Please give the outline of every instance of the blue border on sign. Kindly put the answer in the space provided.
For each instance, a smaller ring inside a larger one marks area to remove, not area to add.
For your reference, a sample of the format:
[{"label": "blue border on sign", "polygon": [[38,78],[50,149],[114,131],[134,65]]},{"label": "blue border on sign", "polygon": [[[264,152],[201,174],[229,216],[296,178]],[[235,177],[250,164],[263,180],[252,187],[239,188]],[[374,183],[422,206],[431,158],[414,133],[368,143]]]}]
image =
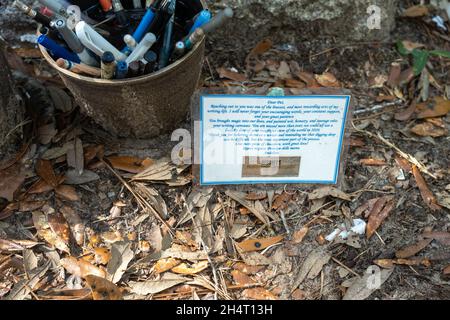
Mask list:
[{"label": "blue border on sign", "polygon": [[[200,184],[205,186],[212,185],[247,184],[261,183],[274,184],[336,184],[338,179],[340,157],[341,157],[345,126],[351,97],[350,95],[316,95],[294,96],[269,96],[247,95],[216,95],[204,95],[200,96],[200,119],[201,123],[200,130],[200,173]],[[203,133],[204,129],[203,116],[203,102],[204,98],[210,98],[208,97],[221,98],[219,97],[234,98],[242,98],[246,99],[250,98],[265,99],[271,98],[276,99],[306,99],[311,98],[340,99],[345,98],[346,102],[342,124],[340,132],[339,143],[335,166],[334,179],[330,181],[318,180],[320,181],[297,180],[271,180],[267,181],[259,180],[250,180],[244,181],[242,180],[236,181],[204,182],[203,169],[204,162],[203,143]]]}]

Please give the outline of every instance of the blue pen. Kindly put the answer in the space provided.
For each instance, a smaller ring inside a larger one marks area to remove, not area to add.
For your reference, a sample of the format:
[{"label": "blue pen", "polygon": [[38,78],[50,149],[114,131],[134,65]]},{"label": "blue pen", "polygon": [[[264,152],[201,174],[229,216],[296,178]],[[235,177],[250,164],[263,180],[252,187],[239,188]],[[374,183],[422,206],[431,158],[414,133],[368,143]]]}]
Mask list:
[{"label": "blue pen", "polygon": [[52,40],[45,35],[40,35],[38,38],[37,43],[48,49],[57,58],[62,58],[76,63],[80,63],[81,62],[79,57],[75,54],[69,51]]},{"label": "blue pen", "polygon": [[191,34],[199,27],[210,21],[211,17],[211,12],[208,10],[204,10],[200,12],[194,22],[194,23],[189,32],[189,34]]},{"label": "blue pen", "polygon": [[[138,43],[140,42],[146,33],[151,24],[155,17],[155,14],[152,8],[148,8],[145,14],[137,28],[134,32],[132,36],[134,40]],[[126,46],[122,49],[122,53],[129,55],[133,49],[128,46]]]},{"label": "blue pen", "polygon": [[124,61],[118,61],[116,67],[116,76],[115,74],[116,79],[121,79],[126,78],[128,71],[128,64]]}]

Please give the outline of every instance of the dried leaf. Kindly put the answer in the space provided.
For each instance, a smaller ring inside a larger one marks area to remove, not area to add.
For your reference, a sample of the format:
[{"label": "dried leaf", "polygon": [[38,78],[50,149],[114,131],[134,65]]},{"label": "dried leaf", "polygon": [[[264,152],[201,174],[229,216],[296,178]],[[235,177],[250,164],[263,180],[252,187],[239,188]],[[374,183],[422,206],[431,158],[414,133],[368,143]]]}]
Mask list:
[{"label": "dried leaf", "polygon": [[394,207],[394,201],[392,197],[383,197],[378,199],[374,206],[374,207],[369,216],[369,219],[366,228],[366,236],[369,240],[375,232],[386,218]]},{"label": "dried leaf", "polygon": [[399,63],[395,62],[391,64],[391,67],[387,83],[388,86],[392,88],[397,87],[399,83],[400,79],[401,70],[401,66]]},{"label": "dried leaf", "polygon": [[253,201],[266,199],[267,197],[267,193],[265,192],[251,192],[247,194],[245,198],[247,200]]},{"label": "dried leaf", "polygon": [[68,223],[73,235],[75,240],[78,245],[82,246],[84,243],[84,233],[85,227],[81,219],[77,213],[71,208],[67,206],[63,206],[60,210],[64,217]]},{"label": "dried leaf", "polygon": [[442,244],[446,246],[450,246],[450,233],[448,232],[442,232],[436,231],[434,232],[426,232],[422,234],[422,236],[428,239],[432,239],[436,240]]},{"label": "dried leaf", "polygon": [[310,229],[306,226],[305,226],[300,229],[294,232],[292,241],[294,244],[298,244],[302,242],[304,238],[307,234],[309,230]]},{"label": "dried leaf", "polygon": [[131,249],[131,242],[121,241],[123,242],[116,242],[112,245],[111,250],[111,255],[112,253],[111,259],[107,266],[107,271],[109,275],[109,279],[114,283],[119,282],[126,270],[130,261],[133,259],[134,255],[133,251]]},{"label": "dried leaf", "polygon": [[219,73],[219,77],[221,78],[225,78],[230,79],[234,81],[241,82],[243,82],[247,80],[247,78],[245,75],[222,67],[223,68],[218,68],[217,71]]},{"label": "dried leaf", "polygon": [[38,135],[39,143],[44,145],[49,144],[56,135],[58,131],[57,131],[55,127],[55,123],[49,123],[51,124],[44,125],[38,128]]},{"label": "dried leaf", "polygon": [[284,237],[282,236],[277,236],[268,238],[253,239],[245,240],[241,242],[237,243],[237,246],[243,251],[241,252],[259,251],[263,250],[268,247],[272,245],[282,241]]},{"label": "dried leaf", "polygon": [[273,294],[273,293],[261,287],[256,287],[258,288],[251,288],[243,290],[242,294],[245,298],[249,299],[260,300],[278,300],[278,297]]},{"label": "dried leaf", "polygon": [[64,90],[54,86],[46,86],[46,88],[49,93],[50,97],[53,101],[55,108],[63,112],[71,112],[74,107],[73,99],[67,94]]},{"label": "dried leaf", "polygon": [[431,262],[428,259],[415,257],[417,258],[413,259],[400,259],[402,258],[396,259],[379,259],[374,261],[374,263],[383,268],[389,269],[394,267],[396,265],[405,265],[410,266],[423,265],[427,267],[431,266]]},{"label": "dried leaf", "polygon": [[395,119],[399,121],[406,121],[412,118],[413,115],[416,110],[417,106],[417,105],[416,101],[413,101],[408,108],[404,109],[404,110],[399,112],[394,115]]},{"label": "dried leaf", "polygon": [[207,260],[208,258],[207,254],[203,251],[189,252],[185,251],[181,251],[181,250],[174,247],[171,248],[166,250],[162,252],[161,257],[162,258],[169,258],[169,257],[196,262],[196,261],[203,260]]},{"label": "dried leaf", "polygon": [[299,79],[306,83],[306,87],[309,88],[316,88],[320,87],[319,83],[317,82],[315,77],[314,74],[307,72],[300,72],[296,73],[296,75]]},{"label": "dried leaf", "polygon": [[244,194],[240,192],[230,190],[226,190],[225,194],[245,207],[249,210],[262,222],[267,225],[268,223],[267,213],[261,210],[259,210],[249,201],[245,199],[245,194]]},{"label": "dried leaf", "polygon": [[146,169],[150,167],[153,163],[152,161],[146,161],[144,164],[144,159],[140,159],[135,157],[129,156],[111,156],[106,158],[111,164],[111,166],[115,169],[117,169],[132,173],[141,173]]},{"label": "dried leaf", "polygon": [[441,209],[441,208],[437,203],[437,201],[433,194],[428,187],[425,181],[420,172],[416,166],[412,166],[412,171],[416,181],[416,183],[420,191],[422,198],[427,205],[432,211],[436,211]]},{"label": "dried leaf", "polygon": [[104,278],[93,275],[87,275],[85,278],[86,282],[91,289],[92,293],[93,300],[123,300],[122,292],[115,284],[108,280]]},{"label": "dried leaf", "polygon": [[93,251],[94,255],[94,259],[97,264],[101,264],[106,265],[111,259],[112,254],[111,253],[109,249],[105,248],[94,248]]},{"label": "dried leaf", "polygon": [[240,271],[235,269],[236,270],[232,270],[231,274],[233,278],[235,284],[238,285],[244,286],[248,285],[253,284],[256,282],[246,274]]},{"label": "dried leaf", "polygon": [[350,196],[345,193],[342,191],[334,187],[329,186],[325,186],[314,190],[314,191],[309,194],[308,198],[311,200],[321,199],[325,197],[330,196],[344,200],[349,201],[351,200]]},{"label": "dried leaf", "polygon": [[249,265],[242,262],[237,262],[237,263],[233,265],[233,269],[237,270],[243,273],[248,275],[252,275],[257,273],[264,269],[264,266]]},{"label": "dried leaf", "polygon": [[446,275],[450,275],[450,265],[449,265],[443,270],[443,274]]},{"label": "dried leaf", "polygon": [[286,61],[282,61],[281,60],[280,65],[277,71],[278,74],[278,78],[283,79],[288,79],[292,78],[290,71],[290,68]]},{"label": "dried leaf", "polygon": [[[366,271],[363,277],[357,278],[347,290],[342,300],[363,300],[369,297],[372,293],[381,288],[381,285],[390,277],[394,270],[394,268],[390,269],[382,269],[379,273],[375,274],[373,272],[374,270],[378,270],[378,266],[369,266]],[[377,285],[368,285],[369,283],[373,283],[375,278],[373,277],[377,277]]]},{"label": "dried leaf", "polygon": [[74,168],[79,175],[83,174],[84,166],[84,154],[83,149],[82,142],[79,138],[75,138],[74,140],[68,143],[69,145],[67,148],[67,163],[69,167],[70,168]]},{"label": "dried leaf", "polygon": [[44,201],[20,201],[19,204],[19,209],[17,209],[21,212],[32,211],[34,211],[41,208],[46,202]]},{"label": "dried leaf", "polygon": [[0,171],[0,198],[6,198],[9,202],[13,201],[14,194],[19,188],[25,180],[25,173],[21,169],[20,165],[15,165]]},{"label": "dried leaf", "polygon": [[293,196],[293,194],[287,192],[283,192],[282,194],[276,196],[273,201],[272,208],[273,210],[277,211],[286,209],[289,203]]},{"label": "dried leaf", "polygon": [[[38,211],[33,211],[32,216],[33,222],[39,236],[43,238],[45,241],[54,246],[58,249],[65,252],[70,253],[70,251],[66,241],[63,238],[53,231],[49,224],[47,216],[43,213]],[[54,228],[57,229],[58,225],[55,220]]]},{"label": "dried leaf", "polygon": [[424,239],[413,245],[408,246],[396,252],[396,257],[398,258],[405,259],[413,256],[424,249],[425,248],[431,243],[433,239]]},{"label": "dried leaf", "polygon": [[315,278],[321,271],[324,265],[328,263],[331,258],[331,254],[323,249],[319,248],[312,251],[305,260],[300,269],[298,274],[293,282],[294,283],[291,289],[291,292],[295,290],[306,278],[311,279]]},{"label": "dried leaf", "polygon": [[439,97],[435,97],[434,101],[430,102],[425,102],[417,105],[417,110],[420,111],[418,115],[417,116],[418,119],[429,118],[434,118],[443,116],[448,115],[446,114],[450,112],[450,101],[438,96]]},{"label": "dried leaf", "polygon": [[269,265],[273,262],[269,259],[263,255],[257,252],[244,252],[240,254],[245,264],[252,266],[262,266]]},{"label": "dried leaf", "polygon": [[78,201],[81,199],[80,198],[76,191],[74,187],[67,185],[60,185],[55,188],[55,190],[56,194],[62,198],[69,201]]},{"label": "dried leaf", "polygon": [[208,268],[208,262],[209,261],[205,260],[204,261],[200,261],[191,265],[189,265],[186,263],[182,263],[172,268],[171,271],[175,273],[187,275],[192,275],[200,272]]},{"label": "dried leaf", "polygon": [[164,258],[166,259],[161,259],[157,261],[154,267],[154,270],[156,274],[159,274],[167,271],[180,264],[181,262],[181,260],[173,258]]},{"label": "dried leaf", "polygon": [[36,256],[32,250],[28,249],[25,249],[23,253],[23,262],[25,271],[29,274],[33,271],[32,270],[38,267],[38,260]]},{"label": "dried leaf", "polygon": [[315,78],[316,80],[321,86],[326,87],[340,87],[341,85],[340,83],[332,73],[326,72],[321,75],[315,75]]},{"label": "dried leaf", "polygon": [[15,251],[20,251],[24,250],[24,247],[11,240],[3,239],[0,238],[0,251],[12,252]]},{"label": "dried leaf", "polygon": [[148,167],[143,171],[133,176],[132,181],[165,181],[172,180],[176,179],[176,175],[179,174],[189,167],[189,165],[182,165],[178,166],[169,161],[165,159],[161,159],[154,163]]},{"label": "dried leaf", "polygon": [[54,188],[58,186],[60,182],[53,169],[51,162],[48,160],[39,159],[36,164],[36,173],[48,184]]},{"label": "dried leaf", "polygon": [[415,134],[421,136],[428,137],[426,136],[433,137],[441,137],[447,135],[447,130],[442,128],[437,127],[431,123],[427,122],[419,124],[418,124],[414,126],[414,127],[409,130]]},{"label": "dried leaf", "polygon": [[28,191],[29,194],[38,194],[48,192],[54,189],[54,188],[45,181],[43,179],[39,179],[32,185]]},{"label": "dried leaf", "polygon": [[408,17],[412,18],[425,16],[429,14],[429,10],[427,6],[421,5],[417,5],[410,7],[404,11],[403,15],[406,17]]},{"label": "dried leaf", "polygon": [[263,39],[262,41],[258,42],[254,48],[253,48],[249,54],[249,56],[256,56],[264,54],[266,52],[272,47],[273,43],[270,39]]},{"label": "dried leaf", "polygon": [[48,224],[53,232],[61,238],[66,244],[69,242],[70,236],[70,230],[66,220],[65,219],[62,215],[58,214],[48,214],[47,216]]},{"label": "dried leaf", "polygon": [[69,256],[60,260],[61,265],[65,268],[67,272],[74,275],[85,279],[88,275],[92,275],[97,276],[102,278],[106,278],[106,273],[104,270],[97,267],[83,259],[78,259],[74,257]]},{"label": "dried leaf", "polygon": [[179,284],[184,283],[187,279],[181,276],[173,274],[166,273],[160,280],[151,280],[143,282],[131,282],[128,284],[130,287],[132,292],[136,294],[143,295],[154,294],[158,293],[175,286]]},{"label": "dried leaf", "polygon": [[9,294],[4,300],[22,300],[26,298],[30,292],[38,284],[41,279],[45,274],[51,265],[50,260],[40,267],[33,269],[29,274],[29,278],[20,280],[16,283]]},{"label": "dried leaf", "polygon": [[387,163],[383,160],[379,159],[368,158],[366,159],[360,159],[360,164],[368,166],[385,166],[386,164]]},{"label": "dried leaf", "polygon": [[68,170],[65,174],[64,178],[65,176],[64,184],[75,185],[83,184],[87,183],[100,179],[99,175],[92,171],[84,169],[81,175],[75,170],[77,169],[71,169],[73,170]]}]

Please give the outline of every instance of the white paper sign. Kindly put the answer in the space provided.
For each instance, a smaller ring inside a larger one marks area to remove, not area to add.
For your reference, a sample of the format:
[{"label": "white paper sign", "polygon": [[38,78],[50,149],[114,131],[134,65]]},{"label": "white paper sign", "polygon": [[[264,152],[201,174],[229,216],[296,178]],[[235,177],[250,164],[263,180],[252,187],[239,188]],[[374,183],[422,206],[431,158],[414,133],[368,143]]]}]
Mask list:
[{"label": "white paper sign", "polygon": [[201,97],[200,110],[200,129],[200,185],[269,183],[298,183],[331,184],[337,183],[341,150],[343,142],[345,124],[351,96],[287,96],[283,97],[255,96],[206,95]]}]

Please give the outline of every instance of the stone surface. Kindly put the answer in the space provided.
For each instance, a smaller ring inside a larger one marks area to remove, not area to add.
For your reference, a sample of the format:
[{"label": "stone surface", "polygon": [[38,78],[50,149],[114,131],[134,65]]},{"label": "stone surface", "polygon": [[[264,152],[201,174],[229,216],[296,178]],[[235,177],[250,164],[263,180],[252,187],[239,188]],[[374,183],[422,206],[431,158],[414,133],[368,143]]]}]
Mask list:
[{"label": "stone surface", "polygon": [[[398,0],[269,0],[221,0],[214,3],[219,6],[225,4],[231,6],[235,11],[234,23],[232,28],[228,27],[224,32],[228,35],[256,37],[270,36],[277,36],[284,40],[294,36],[300,39],[315,37],[328,36],[351,40],[382,40],[387,39],[394,26]],[[374,13],[369,7],[374,5],[378,6],[380,10],[380,29],[370,29],[366,23]]]}]

